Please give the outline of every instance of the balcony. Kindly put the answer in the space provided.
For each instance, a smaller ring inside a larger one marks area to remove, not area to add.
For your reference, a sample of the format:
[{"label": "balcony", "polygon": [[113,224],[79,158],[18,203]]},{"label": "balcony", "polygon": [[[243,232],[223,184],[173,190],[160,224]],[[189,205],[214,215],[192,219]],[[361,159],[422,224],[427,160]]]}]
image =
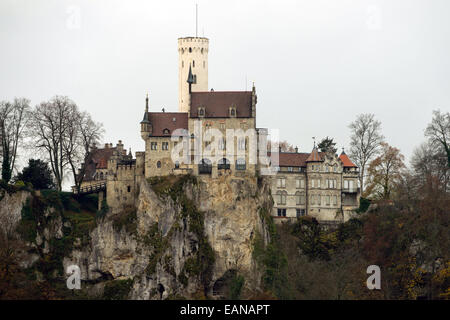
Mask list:
[{"label": "balcony", "polygon": [[342,188],[342,192],[345,193],[358,193],[360,192],[360,188],[359,188],[353,187],[355,188]]}]

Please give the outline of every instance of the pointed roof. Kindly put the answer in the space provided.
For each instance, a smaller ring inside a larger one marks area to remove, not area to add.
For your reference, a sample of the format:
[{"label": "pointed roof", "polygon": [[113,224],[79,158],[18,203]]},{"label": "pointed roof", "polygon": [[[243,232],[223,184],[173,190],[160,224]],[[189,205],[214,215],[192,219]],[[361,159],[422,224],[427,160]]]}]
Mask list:
[{"label": "pointed roof", "polygon": [[189,70],[187,82],[191,84],[194,83],[194,79],[191,68],[191,64],[189,67]]},{"label": "pointed roof", "polygon": [[143,119],[141,122],[142,123],[148,123],[150,122],[148,116],[148,103],[149,99],[148,98],[148,93],[146,96],[146,105],[144,114]]},{"label": "pointed roof", "polygon": [[315,145],[311,153],[307,159],[306,158],[306,162],[319,162],[323,161],[322,158],[321,158],[316,146]]},{"label": "pointed roof", "polygon": [[339,157],[339,159],[343,162],[343,166],[346,167],[353,167],[357,168],[357,167],[349,158],[343,150]]}]

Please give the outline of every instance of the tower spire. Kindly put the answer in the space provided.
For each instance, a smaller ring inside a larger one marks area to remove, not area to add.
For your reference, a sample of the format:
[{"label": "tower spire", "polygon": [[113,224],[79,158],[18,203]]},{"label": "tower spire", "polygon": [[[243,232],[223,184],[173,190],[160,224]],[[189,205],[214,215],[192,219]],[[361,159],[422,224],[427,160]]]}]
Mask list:
[{"label": "tower spire", "polygon": [[146,101],[145,112],[148,112],[148,101],[149,103],[148,92],[146,95]]},{"label": "tower spire", "polygon": [[194,77],[192,73],[191,64],[189,66],[189,70],[188,77],[187,81],[189,85],[189,93],[191,93],[191,87],[193,82],[194,84]]}]

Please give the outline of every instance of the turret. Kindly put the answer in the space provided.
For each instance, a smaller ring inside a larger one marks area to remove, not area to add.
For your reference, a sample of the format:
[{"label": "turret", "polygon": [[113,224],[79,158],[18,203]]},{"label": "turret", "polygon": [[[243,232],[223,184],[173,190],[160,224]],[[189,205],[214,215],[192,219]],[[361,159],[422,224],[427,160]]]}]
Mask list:
[{"label": "turret", "polygon": [[256,118],[256,106],[257,100],[256,89],[254,84],[253,82],[252,91],[252,105],[251,109],[252,117],[255,118]]},{"label": "turret", "polygon": [[145,141],[148,137],[148,136],[152,134],[152,125],[149,120],[149,100],[148,95],[147,93],[146,99],[146,103],[145,110],[143,118],[144,119],[140,122],[141,126],[141,136],[144,140]]}]

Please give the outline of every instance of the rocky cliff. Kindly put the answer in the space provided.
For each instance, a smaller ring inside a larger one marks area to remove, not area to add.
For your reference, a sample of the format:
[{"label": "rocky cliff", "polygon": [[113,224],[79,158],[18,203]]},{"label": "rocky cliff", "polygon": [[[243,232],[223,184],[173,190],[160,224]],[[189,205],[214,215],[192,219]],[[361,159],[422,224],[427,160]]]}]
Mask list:
[{"label": "rocky cliff", "polygon": [[[187,176],[170,176],[142,182],[135,207],[128,206],[91,215],[67,196],[58,204],[42,200],[46,205],[32,203],[41,197],[35,195],[22,212],[15,212],[14,216],[23,218],[21,224],[29,220],[28,229],[36,227],[36,232],[24,232],[24,226],[20,235],[27,245],[27,251],[35,257],[30,261],[36,261],[33,266],[26,265],[39,280],[45,278],[51,282],[56,281],[64,288],[66,276],[63,272],[71,265],[80,266],[83,290],[88,297],[147,299],[229,297],[230,287],[236,279],[246,279],[239,282],[242,287],[242,297],[253,295],[261,290],[261,273],[252,256],[255,236],[267,242],[269,237],[267,230],[268,217],[263,212],[270,212],[272,202],[268,183],[263,179],[222,176],[216,179]],[[24,204],[27,196],[23,194],[21,200]],[[18,209],[22,206],[18,203],[12,206]],[[34,207],[41,207],[41,212]]]}]

